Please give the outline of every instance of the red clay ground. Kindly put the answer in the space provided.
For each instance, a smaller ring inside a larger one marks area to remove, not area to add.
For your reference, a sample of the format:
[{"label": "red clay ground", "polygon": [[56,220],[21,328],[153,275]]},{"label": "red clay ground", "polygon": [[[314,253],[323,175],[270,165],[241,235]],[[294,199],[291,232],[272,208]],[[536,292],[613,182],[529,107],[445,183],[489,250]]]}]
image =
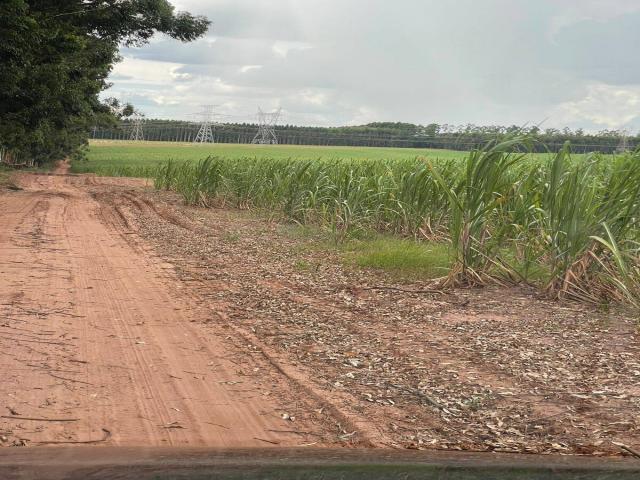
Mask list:
[{"label": "red clay ground", "polygon": [[481,450],[536,453],[622,454],[621,444],[640,450],[640,349],[636,321],[621,315],[538,299],[534,292],[518,289],[460,291],[442,295],[409,292],[424,286],[393,282],[382,274],[346,268],[336,255],[309,247],[310,239],[293,237],[287,228],[236,211],[187,208],[173,195],[151,191],[140,181],[78,176],[24,174],[18,181],[25,190],[0,194],[0,359],[5,372],[0,392],[6,403],[0,426],[2,445],[31,445],[93,442],[106,445],[243,447],[292,446],[365,446]]}]

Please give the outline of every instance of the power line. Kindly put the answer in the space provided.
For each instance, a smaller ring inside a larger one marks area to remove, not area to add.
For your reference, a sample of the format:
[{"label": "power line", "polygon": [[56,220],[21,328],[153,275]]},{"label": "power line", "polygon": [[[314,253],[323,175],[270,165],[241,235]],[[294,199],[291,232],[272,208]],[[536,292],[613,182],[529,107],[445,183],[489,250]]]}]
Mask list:
[{"label": "power line", "polygon": [[[364,135],[349,133],[342,135],[326,135],[319,133],[312,135],[308,131],[284,130],[280,130],[279,133],[287,138],[293,138],[300,137],[308,140],[327,141],[354,141],[367,142],[416,143],[445,144],[453,146],[466,146],[481,145],[486,143],[493,138],[467,139],[456,139],[455,137],[423,136],[408,137]],[[196,129],[201,124],[174,124],[170,123],[150,124],[148,122],[144,130],[149,131],[161,129],[165,127],[173,127],[177,129]],[[607,144],[599,143],[572,143],[572,147],[601,147],[612,148],[616,146],[615,140]],[[234,129],[224,130],[224,124],[216,124],[220,128],[222,128],[224,133],[236,135],[248,135],[253,134],[254,130],[245,129],[241,130]],[[562,146],[565,140],[555,140],[550,142],[540,142],[546,145],[553,146]],[[632,147],[632,143],[627,139],[627,145]],[[274,127],[274,132],[279,131]]]},{"label": "power line", "polygon": [[[434,135],[410,134],[403,137],[392,135],[381,136],[374,133],[370,133],[363,134],[351,131],[344,131],[343,135],[352,137],[365,138],[381,138],[386,139],[403,138],[412,137],[409,139],[451,139],[455,137],[462,137],[474,135],[485,138],[494,138],[502,134],[491,134],[455,132],[448,132]],[[146,128],[152,127],[169,126],[184,128],[190,127],[195,128],[201,125],[201,123],[183,120],[167,121],[156,121],[152,119],[145,119],[147,126]],[[312,131],[320,129],[332,131],[338,130],[343,128],[347,129],[351,127],[316,127],[288,125],[280,125],[273,128],[288,131],[298,131],[307,134]],[[244,125],[256,125],[256,123],[224,123],[216,122],[215,125],[221,128],[232,128]],[[126,127],[130,125],[130,122],[122,121],[119,127]],[[607,137],[616,141],[622,137],[622,135]],[[635,138],[627,134],[628,140]],[[222,116],[220,113],[213,116]],[[539,136],[544,138],[544,134]],[[325,135],[321,133],[317,135]]]},{"label": "power line", "polygon": [[[320,128],[275,126],[280,110],[269,113],[258,111],[265,116],[258,125],[258,133],[249,129],[251,124],[227,123],[219,123],[212,121],[217,114],[206,108],[203,122],[195,123],[183,120],[169,121],[156,121],[145,119],[145,130],[147,139],[165,140],[166,136],[173,137],[175,141],[191,141],[191,132],[198,128],[197,142],[213,142],[213,127],[218,126],[221,130],[218,136],[227,142],[230,137],[237,136],[237,143],[281,143],[276,135],[283,137],[285,145],[302,143],[320,145],[387,146],[412,146],[416,148],[435,148],[468,149],[476,148],[496,138],[496,135],[469,134],[452,132],[435,135],[411,135],[397,136],[388,134],[382,135],[369,132],[360,133],[330,128],[326,133]],[[638,142],[625,131],[625,136],[608,138],[606,143],[577,143],[572,140],[572,148],[576,151],[591,149],[611,151],[618,146],[617,152],[632,149]],[[142,120],[134,117],[131,121],[122,121],[120,127],[126,131],[131,128],[131,139],[142,139]],[[565,139],[547,139],[541,138],[539,142],[553,150],[561,146]],[[98,132],[94,131],[93,139],[111,130],[101,128]],[[139,137],[136,133],[136,129],[141,133]],[[135,122],[140,122],[137,128]]]}]

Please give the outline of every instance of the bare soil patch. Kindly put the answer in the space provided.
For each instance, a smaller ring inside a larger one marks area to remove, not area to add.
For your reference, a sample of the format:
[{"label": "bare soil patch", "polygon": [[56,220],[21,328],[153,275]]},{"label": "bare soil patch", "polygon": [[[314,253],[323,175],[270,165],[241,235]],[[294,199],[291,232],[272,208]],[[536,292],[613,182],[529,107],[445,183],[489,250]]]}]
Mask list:
[{"label": "bare soil patch", "polygon": [[0,388],[0,446],[72,445],[258,447],[341,444],[334,419],[312,398],[298,394],[290,381],[263,358],[246,354],[247,344],[216,320],[215,312],[198,302],[170,271],[170,266],[159,261],[142,242],[133,241],[131,226],[122,223],[111,207],[99,204],[87,191],[91,189],[110,189],[114,180],[58,175],[21,175],[22,191],[0,194],[0,362],[4,373]]}]

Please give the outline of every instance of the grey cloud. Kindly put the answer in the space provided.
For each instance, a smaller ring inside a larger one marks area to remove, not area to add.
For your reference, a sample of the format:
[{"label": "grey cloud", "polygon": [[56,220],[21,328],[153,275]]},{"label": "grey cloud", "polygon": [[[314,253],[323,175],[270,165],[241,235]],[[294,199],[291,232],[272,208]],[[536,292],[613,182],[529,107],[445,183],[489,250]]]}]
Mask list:
[{"label": "grey cloud", "polygon": [[297,17],[298,8],[295,7],[303,3],[295,0],[217,0],[213,1],[203,0],[181,2],[180,6],[194,13],[206,15],[213,23],[210,34],[218,36],[228,36],[238,38],[255,38],[289,40],[294,41],[303,39],[304,35]]},{"label": "grey cloud", "polygon": [[605,22],[594,19],[577,23],[559,33],[556,37],[556,48],[552,49],[550,53],[556,67],[570,69],[578,75],[612,84],[640,84],[640,64],[635,59],[636,49],[640,42],[640,12],[618,17]]},{"label": "grey cloud", "polygon": [[[505,124],[547,121],[547,125],[564,126],[553,122],[601,129],[588,109],[602,104],[611,90],[594,88],[599,84],[626,89],[621,97],[631,99],[640,83],[640,69],[633,60],[633,47],[640,42],[640,10],[627,0],[607,0],[609,11],[601,0],[482,0],[400,0],[392,3],[387,0],[234,0],[182,0],[179,6],[212,19],[215,27],[207,39],[185,45],[162,37],[143,48],[123,50],[123,55],[135,62],[167,62],[175,64],[172,83],[144,84],[146,98],[184,97],[184,112],[206,96],[243,112],[253,112],[259,103],[270,108],[281,104],[289,113],[292,122],[303,123],[308,119],[332,125],[357,121],[391,120],[419,122]],[[112,77],[115,87],[141,88],[117,70]],[[161,114],[164,106],[168,115],[179,115],[180,108],[151,102],[148,107]],[[607,115],[605,120],[615,124],[615,112]],[[627,106],[619,104],[621,115]]]}]

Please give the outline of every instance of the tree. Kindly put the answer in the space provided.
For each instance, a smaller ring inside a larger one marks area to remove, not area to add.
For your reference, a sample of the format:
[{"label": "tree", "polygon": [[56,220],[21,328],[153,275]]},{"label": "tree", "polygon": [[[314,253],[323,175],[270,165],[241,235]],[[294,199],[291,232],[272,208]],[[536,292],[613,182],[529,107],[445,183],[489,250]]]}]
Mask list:
[{"label": "tree", "polygon": [[205,34],[210,23],[207,19],[184,12],[175,12],[173,6],[166,0],[3,0],[0,4],[0,83],[0,146],[8,150],[14,158],[33,159],[37,164],[74,154],[86,141],[89,130],[95,126],[114,124],[113,102],[100,103],[98,94],[109,87],[107,77],[113,66],[119,59],[118,49],[120,45],[144,45],[157,31],[181,41],[192,41]]}]

